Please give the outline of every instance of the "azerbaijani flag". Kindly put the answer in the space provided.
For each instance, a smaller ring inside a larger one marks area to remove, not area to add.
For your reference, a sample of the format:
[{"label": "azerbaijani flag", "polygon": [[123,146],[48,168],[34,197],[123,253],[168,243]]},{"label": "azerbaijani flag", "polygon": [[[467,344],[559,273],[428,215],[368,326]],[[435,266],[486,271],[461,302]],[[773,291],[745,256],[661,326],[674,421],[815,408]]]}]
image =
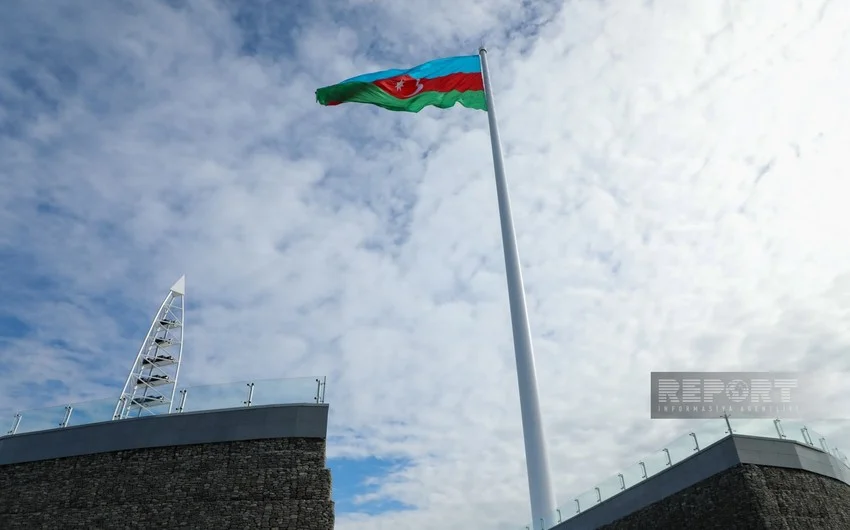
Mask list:
[{"label": "azerbaijani flag", "polygon": [[334,85],[321,88],[316,91],[317,101],[323,105],[330,106],[350,102],[373,104],[392,111],[418,112],[430,104],[440,108],[449,108],[458,103],[468,108],[480,110],[487,110],[479,55],[437,59],[406,70],[395,69],[366,74],[351,78]]}]

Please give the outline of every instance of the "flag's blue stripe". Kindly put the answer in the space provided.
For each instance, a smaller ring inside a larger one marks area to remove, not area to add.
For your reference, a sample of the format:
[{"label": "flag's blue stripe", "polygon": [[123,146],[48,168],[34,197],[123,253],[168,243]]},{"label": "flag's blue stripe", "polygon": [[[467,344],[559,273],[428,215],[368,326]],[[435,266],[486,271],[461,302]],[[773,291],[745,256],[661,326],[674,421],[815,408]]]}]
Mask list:
[{"label": "flag's blue stripe", "polygon": [[340,83],[359,82],[372,82],[377,80],[406,74],[416,79],[435,78],[458,73],[477,73],[481,72],[480,56],[475,55],[439,59],[424,63],[407,70],[399,69],[391,69],[362,75],[350,78]]}]

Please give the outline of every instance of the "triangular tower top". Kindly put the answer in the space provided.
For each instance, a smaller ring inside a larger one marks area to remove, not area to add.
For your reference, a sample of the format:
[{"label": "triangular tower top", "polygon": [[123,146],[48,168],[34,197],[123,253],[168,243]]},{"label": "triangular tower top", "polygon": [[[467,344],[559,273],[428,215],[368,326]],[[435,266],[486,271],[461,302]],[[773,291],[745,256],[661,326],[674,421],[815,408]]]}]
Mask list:
[{"label": "triangular tower top", "polygon": [[185,274],[178,279],[170,289],[174,293],[180,295],[185,295]]},{"label": "triangular tower top", "polygon": [[158,407],[164,407],[168,412],[172,412],[183,348],[183,326],[185,306],[185,276],[181,276],[172,286],[155,316],[129,374],[115,409],[114,418],[118,419],[155,414]]}]

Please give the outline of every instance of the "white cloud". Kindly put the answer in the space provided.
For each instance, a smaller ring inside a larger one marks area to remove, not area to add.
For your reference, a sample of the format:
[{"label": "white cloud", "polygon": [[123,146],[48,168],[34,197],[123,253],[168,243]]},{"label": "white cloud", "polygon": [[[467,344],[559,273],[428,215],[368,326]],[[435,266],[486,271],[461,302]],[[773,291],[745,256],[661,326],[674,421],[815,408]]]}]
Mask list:
[{"label": "white cloud", "polygon": [[[807,369],[824,365],[846,371],[850,253],[842,238],[848,219],[843,154],[848,141],[846,94],[850,8],[838,2],[819,5],[785,1],[690,4],[672,1],[564,4],[531,14],[515,2],[467,2],[443,10],[421,2],[317,2],[311,12],[278,14],[269,5],[254,14],[257,55],[240,53],[243,35],[230,17],[235,9],[199,1],[177,10],[152,2],[131,9],[67,2],[60,8],[27,4],[0,23],[0,212],[3,312],[15,313],[36,330],[32,336],[10,340],[0,356],[22,386],[0,387],[0,408],[41,405],[20,395],[23,386],[61,377],[80,398],[100,397],[106,389],[77,384],[84,371],[119,384],[163,290],[185,271],[189,303],[185,383],[327,373],[335,441],[329,453],[410,458],[413,465],[388,478],[377,492],[417,507],[414,512],[338,519],[339,529],[517,527],[527,518],[527,495],[508,310],[485,114],[459,109],[399,115],[363,106],[322,108],[314,103],[314,89],[359,73],[473,51],[484,37],[488,43],[528,296],[551,460],[560,503],[684,432],[686,425],[647,420],[649,370]],[[850,448],[850,430],[834,424],[837,445]],[[48,344],[62,337],[68,350]]]}]

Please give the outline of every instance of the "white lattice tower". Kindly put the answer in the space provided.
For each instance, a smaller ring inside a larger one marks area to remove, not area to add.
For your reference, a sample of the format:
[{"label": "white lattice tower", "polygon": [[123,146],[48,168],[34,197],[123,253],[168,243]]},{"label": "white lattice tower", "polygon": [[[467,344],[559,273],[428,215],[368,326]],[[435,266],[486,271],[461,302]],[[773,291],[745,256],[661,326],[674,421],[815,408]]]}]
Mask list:
[{"label": "white lattice tower", "polygon": [[151,415],[163,412],[171,412],[175,396],[183,347],[184,318],[185,304],[185,276],[182,276],[170,289],[154,319],[138,353],[115,409],[114,419]]}]

